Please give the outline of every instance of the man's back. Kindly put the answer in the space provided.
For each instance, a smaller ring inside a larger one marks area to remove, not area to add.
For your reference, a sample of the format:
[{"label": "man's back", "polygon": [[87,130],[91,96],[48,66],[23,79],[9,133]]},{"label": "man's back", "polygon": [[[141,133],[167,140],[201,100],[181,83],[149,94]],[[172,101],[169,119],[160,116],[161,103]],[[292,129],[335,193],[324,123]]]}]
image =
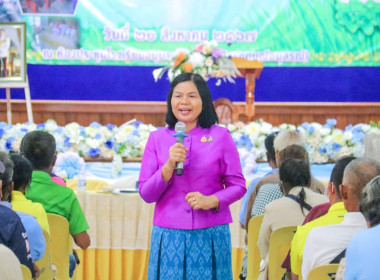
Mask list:
[{"label": "man's back", "polygon": [[312,229],[306,239],[303,255],[302,268],[302,273],[303,279],[307,279],[309,272],[315,267],[329,263],[345,249],[346,249],[350,241],[355,234],[367,228],[367,224],[363,215],[359,212],[350,212],[345,215],[343,222],[339,224],[323,226]]},{"label": "man's back", "polygon": [[70,189],[61,185],[59,185],[52,181],[48,173],[40,171],[33,171],[31,185],[27,190],[26,197],[32,201],[41,203],[45,209],[47,213],[52,213],[60,215],[66,218],[69,223],[70,232],[73,236],[89,229],[87,222],[80,205],[74,192]]},{"label": "man's back", "polygon": [[380,232],[380,225],[371,228],[363,231],[357,234],[351,241],[347,249],[346,256],[346,264],[345,279],[377,279],[380,274],[380,267],[378,264],[380,257],[380,244],[379,240]]},{"label": "man's back", "polygon": [[291,264],[292,272],[298,275],[301,273],[301,266],[304,248],[307,236],[313,228],[328,225],[337,224],[343,221],[344,216],[347,212],[342,201],[334,204],[330,207],[329,212],[325,215],[306,224],[302,226],[298,227],[297,231],[294,236],[291,245]]}]

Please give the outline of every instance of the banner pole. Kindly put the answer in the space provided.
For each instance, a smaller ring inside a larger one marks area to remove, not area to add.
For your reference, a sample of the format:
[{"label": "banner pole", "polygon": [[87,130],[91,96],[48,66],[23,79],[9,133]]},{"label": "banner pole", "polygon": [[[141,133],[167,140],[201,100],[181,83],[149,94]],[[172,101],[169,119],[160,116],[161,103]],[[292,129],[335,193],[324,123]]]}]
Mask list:
[{"label": "banner pole", "polygon": [[28,74],[26,77],[26,86],[24,87],[26,103],[28,119],[28,123],[29,122],[33,123],[33,115],[31,101],[30,94],[29,83]]}]

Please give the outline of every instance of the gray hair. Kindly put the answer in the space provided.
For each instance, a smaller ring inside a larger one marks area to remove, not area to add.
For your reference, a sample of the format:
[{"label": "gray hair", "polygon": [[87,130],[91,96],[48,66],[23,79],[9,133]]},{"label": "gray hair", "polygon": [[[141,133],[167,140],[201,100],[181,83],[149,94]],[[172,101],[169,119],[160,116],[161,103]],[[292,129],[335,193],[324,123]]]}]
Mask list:
[{"label": "gray hair", "polygon": [[285,148],[291,145],[297,144],[302,146],[305,144],[305,140],[302,134],[296,131],[290,130],[284,130],[279,132],[274,141],[274,149],[279,152],[283,150]]},{"label": "gray hair", "polygon": [[360,202],[360,210],[366,218],[366,219],[371,225],[371,227],[380,224],[380,175],[373,178],[365,187],[362,192]]},{"label": "gray hair", "polygon": [[0,151],[0,161],[4,166],[4,170],[1,174],[0,172],[0,180],[1,180],[3,185],[3,189],[9,185],[12,181],[13,171],[13,163],[9,157],[7,153]]},{"label": "gray hair", "polygon": [[376,176],[380,175],[380,162],[370,158],[362,157],[363,158],[358,158],[350,162],[347,166],[344,171],[343,182],[348,184],[348,186],[352,191],[355,195],[359,201],[362,191],[369,181]]}]

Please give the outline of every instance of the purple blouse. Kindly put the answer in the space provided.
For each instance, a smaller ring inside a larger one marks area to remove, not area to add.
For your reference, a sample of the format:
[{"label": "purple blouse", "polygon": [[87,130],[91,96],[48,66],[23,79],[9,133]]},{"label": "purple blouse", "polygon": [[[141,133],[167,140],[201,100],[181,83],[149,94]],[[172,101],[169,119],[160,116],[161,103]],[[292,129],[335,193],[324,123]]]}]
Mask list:
[{"label": "purple blouse", "polygon": [[[153,224],[161,227],[179,229],[198,229],[231,223],[232,221],[229,205],[243,197],[246,191],[245,179],[242,174],[240,161],[236,146],[227,129],[219,126],[214,125],[210,128],[205,129],[197,127],[189,131],[189,136],[184,139],[184,145],[188,150],[182,176],[177,176],[175,170],[171,180],[167,183],[162,179],[162,168],[168,159],[170,147],[176,143],[176,139],[171,135],[175,133],[174,129],[164,128],[151,133],[144,152],[139,180],[139,191],[142,198],[149,203],[156,202]],[[219,212],[214,209],[206,210],[193,210],[187,203],[185,199],[186,193],[199,191],[204,195],[216,195],[219,200]],[[204,137],[210,141],[204,142],[200,141]]]}]

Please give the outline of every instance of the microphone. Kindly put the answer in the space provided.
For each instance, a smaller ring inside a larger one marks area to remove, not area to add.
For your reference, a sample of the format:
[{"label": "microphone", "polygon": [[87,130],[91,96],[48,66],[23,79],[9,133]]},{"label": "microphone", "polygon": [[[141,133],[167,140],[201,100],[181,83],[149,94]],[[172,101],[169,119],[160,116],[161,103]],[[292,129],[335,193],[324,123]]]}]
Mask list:
[{"label": "microphone", "polygon": [[[188,136],[188,135],[185,134],[186,128],[186,127],[185,123],[181,122],[177,122],[175,126],[175,130],[177,132],[172,136],[176,137],[176,143],[179,143],[184,144],[184,138]],[[176,165],[176,174],[179,176],[181,176],[183,172],[183,162],[177,162]]]}]

